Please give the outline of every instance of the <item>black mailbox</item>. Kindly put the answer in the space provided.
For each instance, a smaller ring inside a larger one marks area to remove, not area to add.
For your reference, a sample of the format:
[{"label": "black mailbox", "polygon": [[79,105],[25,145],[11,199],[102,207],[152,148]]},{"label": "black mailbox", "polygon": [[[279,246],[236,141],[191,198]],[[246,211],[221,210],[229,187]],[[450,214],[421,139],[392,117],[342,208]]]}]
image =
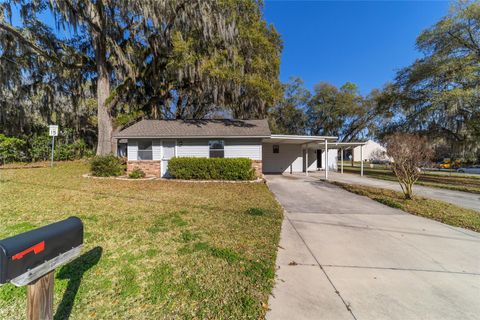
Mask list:
[{"label": "black mailbox", "polygon": [[[48,272],[52,270],[57,266],[66,262],[68,257],[69,260],[80,252],[80,248],[83,243],[83,223],[78,217],[72,217],[25,233],[14,236],[0,241],[0,284],[6,283],[37,268],[37,274],[41,276],[43,272]],[[42,265],[49,265],[42,268]],[[72,250],[76,250],[74,254]]]}]

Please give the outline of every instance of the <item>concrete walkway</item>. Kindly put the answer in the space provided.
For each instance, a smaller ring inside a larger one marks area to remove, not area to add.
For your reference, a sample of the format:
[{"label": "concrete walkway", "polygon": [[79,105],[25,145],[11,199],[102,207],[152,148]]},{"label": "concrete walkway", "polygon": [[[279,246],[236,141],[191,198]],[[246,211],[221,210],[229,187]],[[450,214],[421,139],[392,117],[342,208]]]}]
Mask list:
[{"label": "concrete walkway", "polygon": [[[459,191],[415,185],[414,188],[414,193],[424,197],[443,201],[462,207],[475,210],[480,211],[480,194],[471,193]],[[397,182],[364,177],[354,174],[350,174],[346,173],[342,174],[335,172],[329,172],[329,180],[342,182],[352,184],[356,184],[400,191],[402,190]],[[324,173],[322,172],[309,173],[310,177],[324,178]]]},{"label": "concrete walkway", "polygon": [[459,228],[452,227],[391,208],[316,179],[297,176],[267,176],[268,185],[286,210],[277,260],[277,281],[269,302],[270,310],[267,315],[268,320],[334,319],[478,319],[480,312],[480,234]]}]

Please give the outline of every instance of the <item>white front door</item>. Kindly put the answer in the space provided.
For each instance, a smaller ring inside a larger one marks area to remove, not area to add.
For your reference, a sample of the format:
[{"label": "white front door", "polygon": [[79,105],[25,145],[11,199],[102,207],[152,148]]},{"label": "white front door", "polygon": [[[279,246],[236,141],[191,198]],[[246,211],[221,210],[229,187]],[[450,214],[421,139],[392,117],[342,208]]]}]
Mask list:
[{"label": "white front door", "polygon": [[174,140],[163,140],[162,143],[163,150],[162,155],[162,162],[161,167],[162,173],[162,177],[169,177],[168,168],[168,161],[175,156],[175,151],[176,141]]}]

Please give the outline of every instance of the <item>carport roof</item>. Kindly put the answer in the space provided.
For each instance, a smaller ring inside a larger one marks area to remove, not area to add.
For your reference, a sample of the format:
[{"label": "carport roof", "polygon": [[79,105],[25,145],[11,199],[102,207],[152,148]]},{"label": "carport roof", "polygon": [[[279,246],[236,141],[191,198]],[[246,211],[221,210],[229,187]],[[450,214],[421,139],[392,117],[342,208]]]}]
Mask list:
[{"label": "carport roof", "polygon": [[271,135],[271,137],[263,140],[263,142],[270,143],[275,143],[282,144],[280,143],[293,144],[307,144],[312,147],[315,147],[319,149],[323,149],[325,140],[329,141],[328,142],[328,148],[335,149],[348,149],[367,144],[364,142],[334,142],[339,138],[334,136],[316,136],[294,135]]},{"label": "carport roof", "polygon": [[309,143],[314,144],[316,141],[317,143],[324,142],[325,140],[334,141],[338,138],[334,136],[318,136],[296,135],[280,135],[272,134],[270,138],[265,139],[262,141],[269,143],[276,143],[299,144],[305,144]]},{"label": "carport roof", "polygon": [[[366,142],[334,142],[328,144],[328,148],[337,149],[347,149],[354,148],[358,146],[361,146],[366,144]],[[320,146],[321,148],[324,146]]]}]

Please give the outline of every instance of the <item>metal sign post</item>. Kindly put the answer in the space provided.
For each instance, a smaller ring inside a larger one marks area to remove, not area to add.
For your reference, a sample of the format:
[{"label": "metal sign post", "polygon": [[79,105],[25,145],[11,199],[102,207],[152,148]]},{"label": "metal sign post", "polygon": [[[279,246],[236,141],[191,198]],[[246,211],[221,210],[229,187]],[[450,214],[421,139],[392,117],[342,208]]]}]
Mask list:
[{"label": "metal sign post", "polygon": [[58,125],[49,125],[49,134],[52,138],[51,158],[51,167],[53,167],[54,157],[54,152],[55,136],[58,136]]}]

